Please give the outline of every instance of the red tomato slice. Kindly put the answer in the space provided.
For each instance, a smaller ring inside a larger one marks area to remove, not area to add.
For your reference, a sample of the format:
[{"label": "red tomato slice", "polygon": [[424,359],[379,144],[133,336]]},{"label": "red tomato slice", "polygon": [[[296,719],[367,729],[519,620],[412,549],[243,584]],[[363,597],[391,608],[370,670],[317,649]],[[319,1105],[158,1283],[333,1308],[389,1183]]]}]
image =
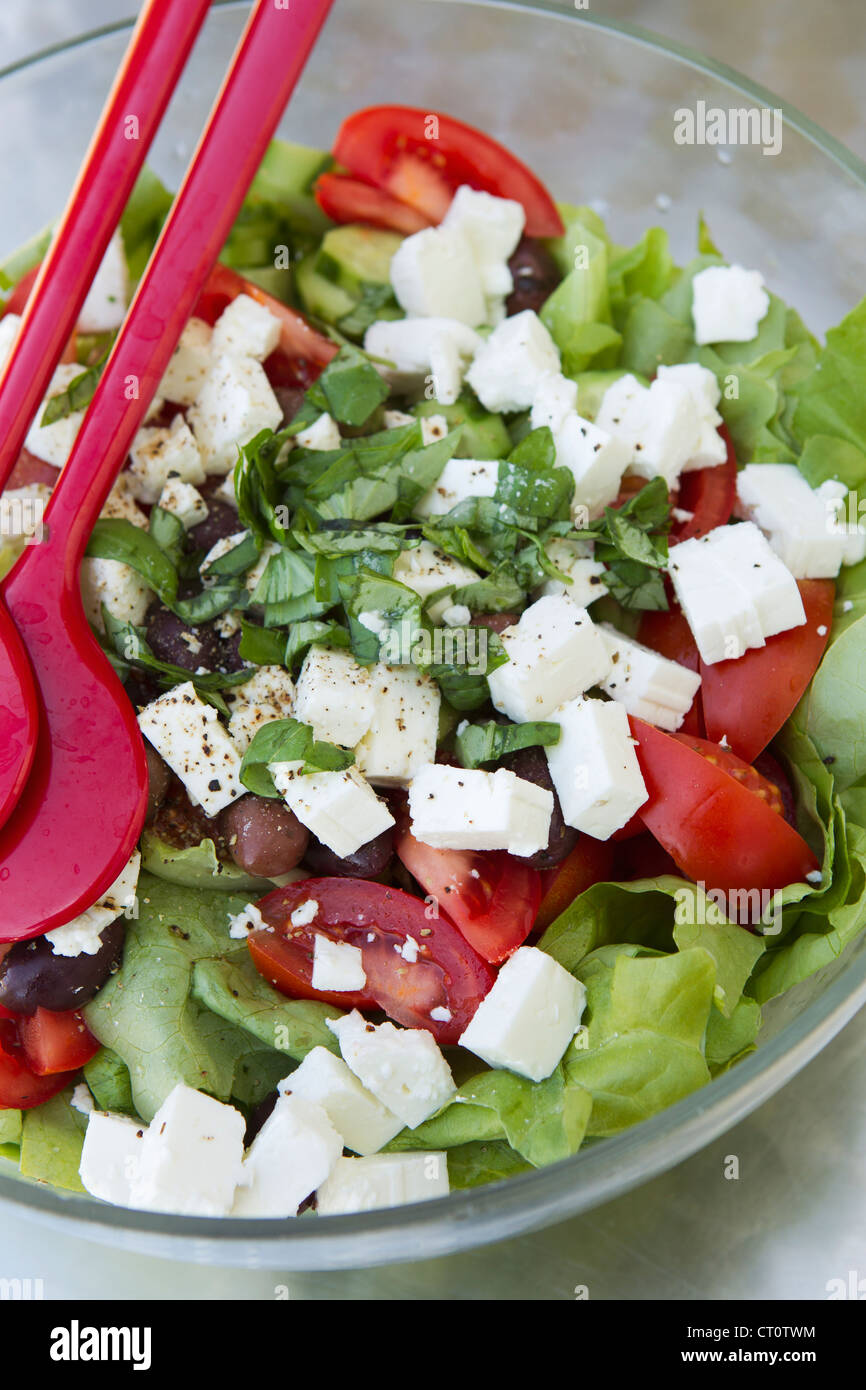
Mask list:
[{"label": "red tomato slice", "polygon": [[[695,672],[700,670],[699,653],[687,621],[673,600],[671,587],[667,585],[668,596],[671,607],[666,611],[650,611],[643,615],[637,634],[637,640],[668,659],[673,660]],[[699,688],[681,726],[680,732],[699,735],[704,732],[702,700],[702,689]],[[618,832],[619,838],[626,838],[622,832]]]},{"label": "red tomato slice", "polygon": [[432,223],[441,221],[457,188],[462,184],[522,203],[526,213],[525,235],[537,237],[556,237],[564,234],[563,222],[550,195],[532,171],[503,146],[475,128],[450,117],[425,110],[399,106],[381,106],[364,109],[350,116],[340,128],[333,149],[334,157],[349,173],[421,211]]},{"label": "red tomato slice", "polygon": [[683,473],[680,479],[678,507],[693,513],[691,519],[673,524],[669,541],[674,544],[703,535],[728,521],[732,514],[736,498],[737,461],[730,437],[725,426],[720,426],[719,431],[727,446],[728,454],[725,462],[716,466]]},{"label": "red tomato slice", "polygon": [[742,758],[751,762],[764,750],[800,701],[822,658],[828,642],[832,622],[835,588],[833,580],[798,580],[798,586],[806,613],[806,623],[770,637],[763,648],[750,649],[742,657],[709,665],[701,663],[703,711],[707,736],[714,741],[724,738]]},{"label": "red tomato slice", "polygon": [[582,834],[577,845],[560,865],[544,874],[544,892],[534,925],[535,931],[542,931],[564,911],[574,899],[595,883],[608,880],[611,876],[614,859],[614,848],[611,841],[604,842]]},{"label": "red tomato slice", "polygon": [[309,386],[337,353],[338,348],[331,340],[319,333],[296,311],[228,267],[218,263],[214,268],[197,303],[194,314],[212,325],[230,302],[241,294],[246,294],[270,311],[281,322],[280,345],[264,364],[274,384]]},{"label": "red tomato slice", "polygon": [[[380,1008],[399,1024],[427,1029],[444,1046],[456,1043],[496,976],[444,915],[430,916],[424,902],[403,891],[373,882],[332,877],[303,880],[269,894],[257,904],[270,930],[253,931],[248,939],[253,961],[265,978],[289,996],[321,999],[342,1008]],[[368,983],[363,995],[320,993],[312,988],[314,937],[319,933],[360,948]],[[291,912],[310,899],[319,904],[313,925],[292,927]],[[414,962],[401,954],[411,936],[419,951]],[[447,1009],[451,1015],[446,1021],[431,1019],[431,1010]]]},{"label": "red tomato slice", "polygon": [[0,1023],[0,1111],[8,1109],[29,1109],[39,1105],[64,1089],[74,1073],[66,1073],[43,1077],[36,1075],[27,1064],[21,1048],[15,1023],[4,1019]]},{"label": "red tomato slice", "polygon": [[501,963],[526,940],[535,922],[542,892],[542,879],[537,871],[504,851],[479,852],[438,849],[423,844],[405,829],[396,840],[396,853],[407,869],[448,914],[466,940],[484,959],[494,963]]},{"label": "red tomato slice", "polygon": [[52,487],[56,484],[59,476],[59,470],[33,455],[27,449],[22,449],[10,475],[7,485],[8,489],[24,487],[39,483]]},{"label": "red tomato slice", "polygon": [[316,201],[324,213],[334,221],[340,223],[358,222],[410,235],[433,224],[423,212],[371,185],[349,176],[329,172],[321,175],[317,181],[314,190]]},{"label": "red tomato slice", "polygon": [[704,758],[712,765],[720,768],[762,799],[775,813],[784,817],[785,813],[783,797],[778,781],[768,778],[730,749],[710,739],[688,735],[679,732],[675,736]]},{"label": "red tomato slice", "polygon": [[53,1013],[39,1006],[32,1016],[21,1017],[18,1024],[18,1032],[27,1064],[36,1075],[45,1076],[73,1071],[85,1065],[100,1049],[100,1044],[90,1032],[80,1012],[71,1010]]},{"label": "red tomato slice", "polygon": [[686,876],[721,891],[773,890],[804,879],[820,867],[805,841],[763,797],[755,794],[748,779],[739,779],[726,769],[742,769],[743,762],[715,747],[713,762],[696,746],[706,742],[678,734],[668,734],[634,717],[629,719],[637,745],[637,755],[649,798],[639,810],[644,823]]}]

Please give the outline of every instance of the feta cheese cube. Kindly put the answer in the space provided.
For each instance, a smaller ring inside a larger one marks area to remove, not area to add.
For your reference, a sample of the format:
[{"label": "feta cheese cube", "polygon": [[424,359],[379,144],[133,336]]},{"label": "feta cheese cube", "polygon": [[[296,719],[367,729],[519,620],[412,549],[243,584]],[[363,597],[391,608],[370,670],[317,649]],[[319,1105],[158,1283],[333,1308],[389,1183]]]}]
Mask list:
[{"label": "feta cheese cube", "polygon": [[763,276],[757,271],[749,271],[738,265],[728,266],[709,266],[695,275],[692,284],[693,295],[692,312],[696,344],[701,345],[722,342],[745,342],[753,340],[758,334],[760,321],[766,316],[770,306],[769,296],[764,288]]},{"label": "feta cheese cube", "polygon": [[151,505],[156,503],[166,483],[171,479],[195,485],[203,483],[206,476],[199,447],[193,434],[183,417],[178,414],[167,429],[146,427],[138,431],[130,451],[129,479],[134,495],[142,502]]},{"label": "feta cheese cube", "polygon": [[159,391],[164,398],[178,405],[191,406],[196,400],[212,363],[212,353],[211,349],[212,329],[205,321],[192,316],[185,326],[160,384]]},{"label": "feta cheese cube", "polygon": [[527,608],[516,625],[505,629],[500,638],[510,659],[487,676],[494,707],[516,722],[547,719],[554,708],[604,679],[610,670],[610,660],[605,647],[585,608],[579,607],[567,595],[542,597]]},{"label": "feta cheese cube", "polygon": [[22,319],[21,315],[14,313],[6,313],[0,320],[0,373],[3,369],[10,356]]},{"label": "feta cheese cube", "polygon": [[795,580],[753,522],[718,527],[705,536],[686,541],[674,548],[667,566],[677,598],[690,627],[703,660],[708,664],[741,656],[748,648],[763,646],[767,637],[805,622],[805,612]]},{"label": "feta cheese cube", "polygon": [[117,478],[99,515],[104,518],[124,519],[143,529],[148,527],[148,517],[136,502],[133,484],[128,472],[124,471]]},{"label": "feta cheese cube", "polygon": [[338,426],[328,412],[322,414],[310,425],[299,432],[295,438],[298,446],[315,451],[328,451],[339,449],[341,444],[341,438]]},{"label": "feta cheese cube", "polygon": [[692,704],[701,682],[700,675],[677,662],[663,657],[604,622],[597,627],[611,659],[611,671],[601,685],[601,689],[624,707],[628,714],[637,716],[671,732],[679,729]]},{"label": "feta cheese cube", "polygon": [[441,612],[441,621],[447,627],[464,627],[470,625],[472,614],[470,609],[466,604],[447,605]]},{"label": "feta cheese cube", "polygon": [[409,807],[412,820],[412,834],[421,842],[439,848],[484,850],[504,849],[520,857],[532,855],[547,845],[553,808],[553,795],[549,790],[524,780],[504,767],[489,773],[480,769],[471,770],[430,763],[416,774],[409,787]]},{"label": "feta cheese cube", "polygon": [[249,295],[242,293],[233,300],[222,313],[214,326],[211,342],[212,352],[216,355],[224,353],[253,358],[263,362],[276,348],[280,339],[281,325],[277,317]]},{"label": "feta cheese cube", "polygon": [[225,693],[231,709],[237,709],[245,705],[270,704],[278,710],[280,718],[288,718],[293,711],[296,692],[294,683],[289,673],[284,667],[275,665],[263,665],[253,669],[249,679],[241,684],[233,687]]},{"label": "feta cheese cube", "polygon": [[494,1067],[503,1067],[536,1082],[546,1079],[555,1069],[580,1024],[586,1000],[586,987],[546,953],[534,947],[521,946],[502,966],[490,991],[482,1000],[459,1043]]},{"label": "feta cheese cube", "polygon": [[794,464],[750,464],[739,472],[737,482],[738,508],[740,514],[752,521],[766,534],[772,547],[795,578],[806,579],[836,577],[842,564],[858,563],[866,553],[866,531],[859,525],[848,525],[840,521],[847,492],[846,485],[829,480],[814,491]]},{"label": "feta cheese cube", "polygon": [[579,697],[563,704],[550,715],[551,720],[560,724],[560,741],[545,749],[550,773],[567,824],[597,839],[606,840],[626,824],[647,798],[647,792],[635,752],[625,707],[614,701]]},{"label": "feta cheese cube", "polygon": [[555,437],[557,465],[568,468],[576,481],[571,503],[572,517],[576,525],[581,526],[603,514],[604,510],[618,495],[623,474],[630,462],[631,454],[629,447],[622,439],[574,413],[570,413]]},{"label": "feta cheese cube", "polygon": [[446,609],[451,606],[448,593],[431,604],[427,601],[441,591],[465,586],[477,582],[481,577],[474,569],[450,557],[427,540],[422,540],[417,546],[403,550],[398,556],[393,567],[393,578],[412,590],[422,598],[431,621],[439,622]]},{"label": "feta cheese cube", "polygon": [[[493,195],[462,184],[454,195],[441,225],[460,230],[468,239],[483,276],[486,270],[507,262],[515,250],[523,233],[526,217],[522,203]],[[510,283],[505,290],[485,288],[487,293],[508,293],[512,287]]]},{"label": "feta cheese cube", "polygon": [[719,465],[727,460],[727,445],[717,431],[723,420],[717,409],[721,393],[715,373],[695,363],[670,365],[660,365],[657,372],[658,379],[678,382],[688,390],[700,420],[700,434],[696,453],[689,458],[683,466],[683,472]]},{"label": "feta cheese cube", "polygon": [[282,411],[261,364],[252,358],[238,358],[226,353],[215,357],[207,373],[195,403],[189,414],[189,419],[203,458],[205,472],[209,475],[223,475],[233,468],[239,456],[239,447],[246,444],[261,430],[278,428],[283,418]]},{"label": "feta cheese cube", "polygon": [[139,713],[138,720],[142,732],[183,783],[191,800],[202,808],[206,815],[213,816],[247,792],[239,777],[241,758],[228,733],[219,722],[216,709],[199,698],[192,681],[188,681],[174,687],[149,704]]},{"label": "feta cheese cube", "polygon": [[532,430],[545,427],[550,428],[555,437],[570,414],[576,413],[577,397],[577,383],[558,372],[551,371],[543,374],[538,382],[532,404],[530,422]]},{"label": "feta cheese cube", "polygon": [[236,1187],[242,1173],[245,1120],[238,1110],[179,1082],[158,1109],[142,1140],[138,1169],[131,1183],[131,1205],[151,1210],[198,1216],[225,1216],[231,1211]]},{"label": "feta cheese cube", "polygon": [[493,497],[497,491],[499,476],[499,462],[495,460],[477,460],[462,458],[452,458],[446,465],[436,484],[425,493],[414,506],[415,515],[426,518],[446,515],[461,502],[476,497]]},{"label": "feta cheese cube", "polygon": [[567,538],[556,537],[546,543],[544,549],[548,558],[571,582],[550,578],[545,580],[536,593],[536,598],[566,594],[578,607],[585,607],[608,592],[604,579],[605,566],[594,559],[594,546],[592,541],[578,541]]},{"label": "feta cheese cube", "polygon": [[283,1093],[244,1158],[241,1181],[236,1193],[232,1215],[247,1217],[295,1217],[301,1203],[327,1179],[342,1154],[343,1141],[322,1107],[298,1095]]},{"label": "feta cheese cube", "polygon": [[117,878],[93,905],[71,921],[45,933],[45,938],[51,945],[52,954],[65,957],[76,957],[83,954],[94,955],[102,948],[101,933],[126,910],[134,907],[141,862],[140,852],[136,849]]},{"label": "feta cheese cube", "polygon": [[78,363],[64,363],[55,368],[48,391],[27,434],[25,443],[28,451],[43,461],[59,469],[64,467],[70,455],[84,416],[84,411],[75,411],[49,425],[41,425],[46,404],[55,396],[64,393],[75,379],[82,375],[83,369]]},{"label": "feta cheese cube", "polygon": [[189,530],[207,519],[208,513],[207,502],[195,486],[178,478],[168,478],[158,498],[157,504],[160,508],[176,516],[181,522],[185,529]]},{"label": "feta cheese cube", "polygon": [[312,727],[316,739],[347,747],[354,747],[368,730],[373,720],[375,701],[370,671],[359,664],[348,651],[314,644],[309,649],[302,665],[297,684],[295,706],[295,718]]},{"label": "feta cheese cube", "polygon": [[[368,328],[364,340],[365,351],[381,362],[377,363],[383,377],[398,391],[416,390],[424,386],[427,377],[432,374],[434,398],[442,404],[453,404],[458,397],[467,365],[482,344],[480,336],[460,320],[440,317],[408,317],[402,320],[376,321]],[[398,423],[412,423],[413,417],[407,416]]]},{"label": "feta cheese cube", "polygon": [[390,277],[396,298],[408,316],[451,318],[475,328],[485,322],[487,310],[483,283],[470,241],[463,231],[452,227],[439,226],[427,228],[407,237],[391,258]]},{"label": "feta cheese cube", "polygon": [[434,759],[437,741],[441,695],[437,683],[413,666],[391,666],[378,662],[370,671],[375,704],[372,723],[355,749],[358,768],[375,784],[385,786],[406,786],[420,767]]},{"label": "feta cheese cube", "polygon": [[140,1123],[121,1115],[93,1110],[89,1114],[78,1171],[82,1183],[89,1195],[116,1205],[127,1207],[132,1206],[131,1193],[133,1176],[137,1175],[146,1127]]},{"label": "feta cheese cube", "polygon": [[450,1070],[431,1034],[423,1029],[399,1028],[389,1022],[377,1025],[367,1022],[357,1010],[339,1018],[326,1020],[328,1028],[337,1036],[342,1056],[351,1070],[371,1093],[408,1127],[414,1129],[448,1102],[456,1089]]},{"label": "feta cheese cube", "polygon": [[657,377],[648,388],[641,387],[634,377],[626,376],[613,384],[605,394],[596,418],[596,425],[625,445],[629,452],[628,469],[632,474],[650,479],[660,475],[670,488],[675,485],[686,463],[696,455],[701,444],[701,417],[689,388],[680,381],[666,377]]},{"label": "feta cheese cube", "polygon": [[145,580],[129,566],[119,561],[96,557],[84,557],[80,572],[80,582],[83,608],[88,621],[97,632],[104,632],[103,604],[114,619],[140,626],[143,622],[153,594]]},{"label": "feta cheese cube", "polygon": [[525,310],[506,319],[495,328],[476,355],[466,379],[487,410],[497,412],[514,412],[530,408],[544,376],[548,373],[559,373],[560,363],[559,352],[548,330],[533,310]]},{"label": "feta cheese cube", "polygon": [[277,789],[296,816],[319,840],[341,858],[347,857],[394,824],[393,816],[354,765],[342,771],[302,774],[300,761],[268,764]]},{"label": "feta cheese cube", "polygon": [[298,1068],[279,1084],[280,1093],[289,1092],[321,1106],[340,1135],[345,1147],[365,1156],[379,1152],[403,1127],[403,1122],[376,1099],[360,1082],[343,1060],[319,1045],[308,1053]]},{"label": "feta cheese cube", "polygon": [[121,325],[126,313],[128,293],[128,268],[121,234],[117,232],[111,239],[88,292],[78,318],[78,329],[85,334],[97,334],[116,329]]},{"label": "feta cheese cube", "polygon": [[332,1173],[317,1193],[317,1210],[320,1216],[355,1213],[393,1207],[446,1195],[450,1192],[446,1152],[427,1152],[382,1154],[371,1157],[339,1159]]},{"label": "feta cheese cube", "polygon": [[357,991],[363,990],[366,982],[362,951],[349,943],[336,941],[320,933],[314,933],[314,953],[312,977],[312,987],[317,990],[334,992]]}]

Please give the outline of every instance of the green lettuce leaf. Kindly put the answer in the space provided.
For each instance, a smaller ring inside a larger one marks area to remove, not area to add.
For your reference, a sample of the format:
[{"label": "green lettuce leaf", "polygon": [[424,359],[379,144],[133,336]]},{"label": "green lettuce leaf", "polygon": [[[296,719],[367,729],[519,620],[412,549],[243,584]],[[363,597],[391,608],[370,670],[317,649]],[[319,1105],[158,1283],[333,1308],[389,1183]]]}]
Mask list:
[{"label": "green lettuce leaf", "polygon": [[76,1192],[84,1191],[78,1172],[87,1118],[70,1105],[71,1089],[25,1112],[21,1139],[20,1170],[22,1176],[49,1183],[53,1186]]}]

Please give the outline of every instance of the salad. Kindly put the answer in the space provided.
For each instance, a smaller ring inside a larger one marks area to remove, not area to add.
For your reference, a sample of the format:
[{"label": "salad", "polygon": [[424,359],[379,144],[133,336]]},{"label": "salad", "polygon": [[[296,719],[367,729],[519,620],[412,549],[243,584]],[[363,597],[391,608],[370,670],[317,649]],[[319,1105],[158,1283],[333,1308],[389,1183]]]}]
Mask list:
[{"label": "salad", "polygon": [[[139,1209],[195,1215],[291,1217],[314,1206],[320,1216],[420,1201],[564,1159],[700,1089],[755,1047],[765,1005],[835,960],[866,926],[866,767],[863,756],[866,547],[857,494],[866,480],[866,300],[820,343],[754,270],[727,262],[701,217],[695,257],[677,266],[662,227],[622,247],[590,206],[556,203],[531,170],[486,135],[443,115],[385,106],[349,117],[329,153],[274,141],[91,538],[80,581],[90,623],[139,714],[151,789],[141,842],[117,882],[75,922],[0,949],[0,1161],[23,1177]],[[39,537],[40,519],[172,198],[151,171],[138,184],[0,506],[0,575]],[[48,235],[40,236],[1,267],[0,361],[9,350]]]}]

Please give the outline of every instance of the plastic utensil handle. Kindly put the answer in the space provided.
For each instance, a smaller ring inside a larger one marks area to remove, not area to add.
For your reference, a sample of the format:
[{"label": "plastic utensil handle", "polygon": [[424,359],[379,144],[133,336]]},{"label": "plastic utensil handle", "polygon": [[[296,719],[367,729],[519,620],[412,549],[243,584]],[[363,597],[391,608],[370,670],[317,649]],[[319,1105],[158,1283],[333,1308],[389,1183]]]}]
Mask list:
[{"label": "plastic utensil handle", "polygon": [[0,376],[0,491],[4,486],[20,454],[31,423],[43,399],[55,367],[75,325],[83,303],[209,8],[210,0],[147,0],[66,208],[32,290],[14,350]]},{"label": "plastic utensil handle", "polygon": [[62,545],[68,582],[73,583],[89,535],[170,359],[173,349],[225,241],[333,0],[260,0],[243,35],[235,59],[98,386],[75,445],[45,513],[50,539],[21,559],[15,577],[31,562]]}]

